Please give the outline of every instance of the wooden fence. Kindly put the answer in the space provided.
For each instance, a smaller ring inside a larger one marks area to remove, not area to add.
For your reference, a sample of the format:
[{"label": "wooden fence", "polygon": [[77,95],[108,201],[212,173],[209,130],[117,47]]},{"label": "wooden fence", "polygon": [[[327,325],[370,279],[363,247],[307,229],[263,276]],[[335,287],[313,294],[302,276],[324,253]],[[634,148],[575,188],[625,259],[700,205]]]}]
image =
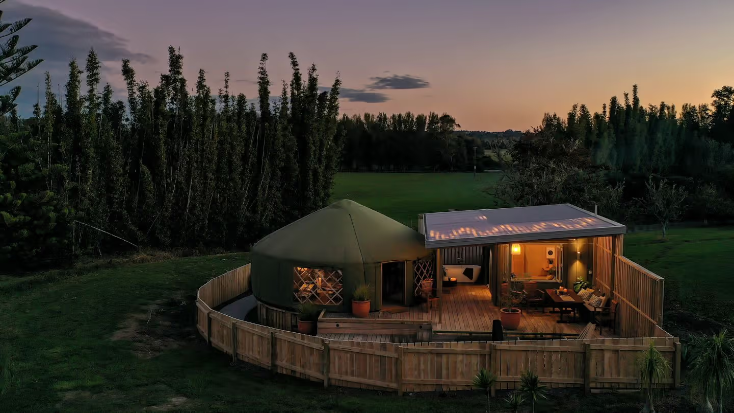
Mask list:
[{"label": "wooden fence", "polygon": [[639,388],[639,376],[635,367],[635,358],[653,342],[674,367],[659,385],[664,388],[680,384],[680,343],[657,326],[651,338],[490,342],[417,343],[403,344],[330,340],[291,332],[238,320],[213,310],[216,306],[244,293],[248,284],[250,269],[249,265],[217,277],[200,288],[197,295],[197,328],[211,346],[231,356],[234,361],[240,360],[280,373],[322,383],[325,387],[331,385],[402,392],[470,390],[472,377],[483,367],[497,374],[498,381],[494,389],[514,389],[519,385],[520,375],[527,370],[534,370],[549,387],[577,387],[585,390]]},{"label": "wooden fence", "polygon": [[257,308],[258,312],[258,320],[260,324],[277,328],[283,330],[292,331],[297,328],[297,320],[298,314],[295,312],[285,310],[264,304],[265,303],[258,302]]},{"label": "wooden fence", "polygon": [[482,265],[483,247],[482,245],[477,245],[473,246],[454,247],[446,248],[441,248],[442,265]]},{"label": "wooden fence", "polygon": [[614,237],[597,237],[594,241],[594,261],[593,265],[594,277],[594,286],[608,295],[612,295],[619,304],[617,316],[618,332],[622,337],[656,337],[660,334],[658,330],[665,332],[659,327],[663,321],[664,279],[630,260],[622,255],[623,247],[623,241],[622,236],[617,236],[616,243],[613,249]]}]

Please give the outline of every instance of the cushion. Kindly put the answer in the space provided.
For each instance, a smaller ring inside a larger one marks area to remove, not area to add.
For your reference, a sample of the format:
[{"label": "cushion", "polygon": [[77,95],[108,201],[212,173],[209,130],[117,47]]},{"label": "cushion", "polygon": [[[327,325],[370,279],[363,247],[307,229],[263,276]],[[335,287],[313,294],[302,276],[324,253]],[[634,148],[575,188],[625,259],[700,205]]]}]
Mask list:
[{"label": "cushion", "polygon": [[603,297],[595,295],[591,295],[593,296],[588,300],[589,305],[593,306],[594,307],[599,307],[602,302],[603,298]]},{"label": "cushion", "polygon": [[605,307],[608,297],[604,296],[603,298],[602,296],[601,302],[595,307],[601,307],[601,308]]},{"label": "cushion", "polygon": [[469,267],[468,267],[464,269],[463,274],[463,275],[467,277],[468,279],[473,281],[474,275],[473,275],[474,273],[473,268]]},{"label": "cushion", "polygon": [[582,289],[578,294],[584,301],[588,300],[589,297],[593,290],[587,289]]}]

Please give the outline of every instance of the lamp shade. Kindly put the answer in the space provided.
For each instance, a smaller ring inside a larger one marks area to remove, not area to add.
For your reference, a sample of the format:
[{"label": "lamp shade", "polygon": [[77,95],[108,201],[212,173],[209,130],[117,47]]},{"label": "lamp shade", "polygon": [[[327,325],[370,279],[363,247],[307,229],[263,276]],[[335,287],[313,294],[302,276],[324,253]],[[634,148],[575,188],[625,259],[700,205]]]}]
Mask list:
[{"label": "lamp shade", "polygon": [[521,253],[521,248],[520,244],[512,244],[511,247],[511,254],[514,255],[520,255]]}]

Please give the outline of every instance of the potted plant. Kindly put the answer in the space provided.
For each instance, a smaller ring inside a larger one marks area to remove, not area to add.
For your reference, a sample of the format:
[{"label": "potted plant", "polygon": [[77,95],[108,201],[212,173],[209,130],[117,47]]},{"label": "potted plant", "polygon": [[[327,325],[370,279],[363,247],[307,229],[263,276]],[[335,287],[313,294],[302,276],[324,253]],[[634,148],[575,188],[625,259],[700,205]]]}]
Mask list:
[{"label": "potted plant", "polygon": [[370,308],[370,287],[366,284],[362,284],[356,288],[353,294],[352,301],[352,312],[356,317],[363,318],[367,318],[369,314]]},{"label": "potted plant", "polygon": [[513,292],[511,287],[508,292],[502,295],[501,300],[502,304],[500,320],[503,328],[510,330],[516,330],[520,326],[522,311],[513,305]]},{"label": "potted plant", "polygon": [[299,305],[298,322],[298,332],[302,334],[313,335],[315,332],[316,323],[319,315],[319,309],[312,303],[307,302]]}]

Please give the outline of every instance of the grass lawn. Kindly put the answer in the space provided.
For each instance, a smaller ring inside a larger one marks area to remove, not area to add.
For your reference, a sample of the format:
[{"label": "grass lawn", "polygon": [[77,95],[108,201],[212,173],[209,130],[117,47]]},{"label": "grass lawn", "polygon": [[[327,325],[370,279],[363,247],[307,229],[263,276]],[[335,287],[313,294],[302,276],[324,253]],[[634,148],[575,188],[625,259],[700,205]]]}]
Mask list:
[{"label": "grass lawn", "polygon": [[[318,384],[283,376],[273,376],[268,372],[243,364],[231,367],[229,357],[207,347],[194,328],[193,291],[209,278],[247,263],[247,254],[224,255],[177,259],[153,263],[121,265],[76,276],[43,278],[23,289],[24,283],[2,284],[0,305],[0,363],[6,364],[9,357],[12,374],[9,388],[0,398],[0,412],[200,411],[265,412],[483,412],[485,398],[478,392],[430,394],[398,396],[394,394],[334,388],[324,389]],[[577,389],[557,393],[538,412],[566,411],[589,412],[638,412],[640,399],[638,394],[595,395],[585,399]],[[680,395],[674,394],[667,397],[657,409],[663,412],[680,411]],[[493,411],[502,411],[496,399]]]},{"label": "grass lawn", "polygon": [[[194,328],[194,291],[210,278],[249,262],[247,253],[212,256],[183,258],[140,264],[118,263],[108,268],[89,269],[80,276],[62,272],[39,274],[20,278],[0,276],[0,412],[206,411],[289,412],[484,412],[484,396],[478,392],[447,393],[398,396],[394,394],[334,388],[323,389],[320,385],[283,376],[276,376],[243,363],[233,367],[229,357],[207,347]],[[734,267],[734,228],[672,229],[666,242],[658,241],[658,233],[648,232],[627,235],[624,254],[666,278],[666,297],[670,299],[665,323],[678,321],[679,327],[684,309],[730,323],[729,309],[734,285],[727,272]],[[406,223],[422,212],[492,207],[492,198],[482,191],[500,177],[495,174],[479,174],[475,181],[470,174],[338,174],[333,199],[350,198]],[[580,390],[556,391],[538,412],[574,411],[578,413],[639,412],[640,396],[635,393],[582,396]],[[669,392],[656,406],[658,412],[691,411],[689,402],[681,400],[681,392]],[[4,365],[10,365],[10,386],[2,393]],[[500,412],[498,400],[494,400],[493,411]],[[700,318],[689,322],[694,329]]]},{"label": "grass lawn", "polygon": [[458,210],[488,208],[493,208],[493,198],[483,190],[492,186],[500,177],[500,173],[478,173],[475,180],[472,173],[338,173],[336,178],[331,200],[350,199],[407,224],[416,221],[419,213],[445,211],[450,208]]},{"label": "grass lawn", "polygon": [[672,313],[679,309],[712,319],[721,323],[734,324],[734,315],[730,312],[734,301],[734,277],[730,274],[734,268],[734,227],[673,228],[669,233],[667,240],[662,242],[660,232],[642,232],[625,235],[625,256],[665,278],[666,291],[666,313]]}]

